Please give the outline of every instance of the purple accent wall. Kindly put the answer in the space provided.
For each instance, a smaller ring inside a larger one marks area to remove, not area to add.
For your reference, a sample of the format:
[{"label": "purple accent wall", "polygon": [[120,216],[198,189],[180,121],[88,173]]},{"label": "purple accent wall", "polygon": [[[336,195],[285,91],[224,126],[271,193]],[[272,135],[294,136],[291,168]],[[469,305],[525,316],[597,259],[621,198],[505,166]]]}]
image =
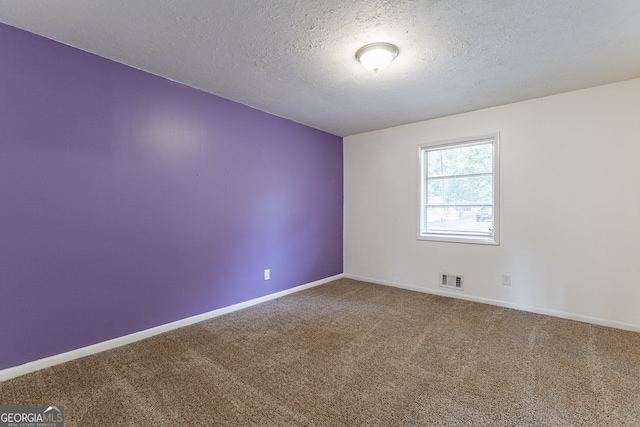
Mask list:
[{"label": "purple accent wall", "polygon": [[[163,79],[0,23],[0,370],[192,316],[342,273],[342,212],[343,200],[342,139],[338,137]],[[263,281],[263,269],[271,268],[271,281]]]}]

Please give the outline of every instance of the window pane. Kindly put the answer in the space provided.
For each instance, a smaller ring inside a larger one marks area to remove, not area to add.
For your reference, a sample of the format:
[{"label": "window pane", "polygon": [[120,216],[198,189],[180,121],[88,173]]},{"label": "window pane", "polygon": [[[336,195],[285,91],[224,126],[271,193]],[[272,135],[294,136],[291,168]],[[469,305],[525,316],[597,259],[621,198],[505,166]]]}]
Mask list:
[{"label": "window pane", "polygon": [[434,205],[493,205],[493,175],[482,175],[480,176],[463,176],[452,178],[444,178],[428,179],[427,192],[428,199],[427,204],[431,206]]},{"label": "window pane", "polygon": [[426,212],[426,223],[424,227],[427,233],[468,236],[492,236],[493,226],[493,207],[459,208],[435,208],[427,207]]},{"label": "window pane", "polygon": [[436,149],[427,151],[427,165],[429,177],[450,176],[465,174],[492,173],[493,165],[493,149],[491,141],[479,144],[465,145],[457,147]]}]

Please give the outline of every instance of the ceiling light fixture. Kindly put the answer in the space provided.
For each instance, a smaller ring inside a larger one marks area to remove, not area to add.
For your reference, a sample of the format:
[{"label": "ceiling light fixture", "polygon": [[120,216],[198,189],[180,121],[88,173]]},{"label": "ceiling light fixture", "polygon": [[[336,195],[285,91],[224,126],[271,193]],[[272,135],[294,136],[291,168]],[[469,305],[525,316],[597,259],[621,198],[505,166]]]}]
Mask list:
[{"label": "ceiling light fixture", "polygon": [[381,42],[379,43],[374,43],[363,46],[355,54],[356,58],[363,66],[365,68],[376,73],[385,68],[398,56],[399,50],[395,45],[388,43]]}]

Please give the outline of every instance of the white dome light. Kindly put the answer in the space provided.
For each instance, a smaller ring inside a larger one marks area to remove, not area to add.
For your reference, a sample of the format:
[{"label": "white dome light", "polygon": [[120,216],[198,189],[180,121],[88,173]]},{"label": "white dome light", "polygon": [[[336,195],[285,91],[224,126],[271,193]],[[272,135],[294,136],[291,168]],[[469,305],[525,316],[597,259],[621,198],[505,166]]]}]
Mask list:
[{"label": "white dome light", "polygon": [[356,53],[356,58],[363,66],[365,68],[376,73],[385,68],[391,63],[391,61],[397,57],[399,50],[395,45],[388,43],[373,43],[362,47]]}]

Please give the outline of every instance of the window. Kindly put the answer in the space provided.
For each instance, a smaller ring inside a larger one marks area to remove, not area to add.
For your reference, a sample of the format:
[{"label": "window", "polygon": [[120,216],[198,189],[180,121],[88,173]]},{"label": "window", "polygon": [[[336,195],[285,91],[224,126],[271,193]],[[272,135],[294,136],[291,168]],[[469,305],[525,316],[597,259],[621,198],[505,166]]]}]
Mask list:
[{"label": "window", "polygon": [[488,244],[499,245],[499,134],[470,138],[434,144],[424,144],[419,147],[420,158],[419,234],[417,239],[453,242]]}]

